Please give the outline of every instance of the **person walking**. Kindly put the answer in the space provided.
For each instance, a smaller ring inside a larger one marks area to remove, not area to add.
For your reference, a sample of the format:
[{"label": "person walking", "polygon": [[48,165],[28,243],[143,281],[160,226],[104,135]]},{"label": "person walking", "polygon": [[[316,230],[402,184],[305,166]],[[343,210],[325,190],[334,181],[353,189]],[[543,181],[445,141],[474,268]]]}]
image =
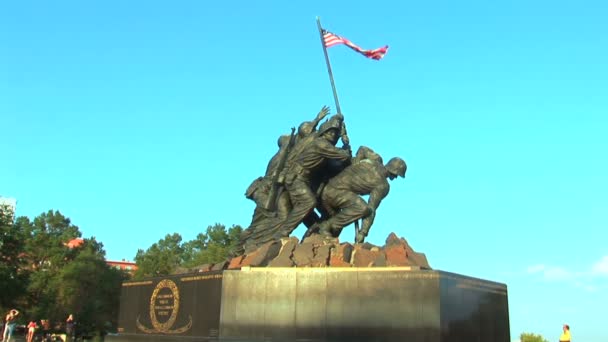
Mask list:
[{"label": "person walking", "polygon": [[10,342],[16,326],[16,319],[19,314],[19,311],[15,309],[11,309],[5,318],[5,327],[3,335],[3,341],[6,342]]}]

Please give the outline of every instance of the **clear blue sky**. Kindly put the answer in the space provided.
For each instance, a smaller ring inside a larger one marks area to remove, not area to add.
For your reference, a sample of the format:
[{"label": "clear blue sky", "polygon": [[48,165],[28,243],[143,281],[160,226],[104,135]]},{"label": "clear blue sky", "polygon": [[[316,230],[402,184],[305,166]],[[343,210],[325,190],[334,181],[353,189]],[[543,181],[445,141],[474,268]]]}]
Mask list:
[{"label": "clear blue sky", "polygon": [[[79,226],[85,237],[95,237],[104,244],[109,259],[133,259],[138,248],[145,249],[168,233],[178,232],[188,241],[214,223],[248,225],[255,205],[242,195],[251,181],[263,173],[270,157],[276,152],[276,137],[315,115],[325,103],[335,109],[315,21],[317,14],[326,28],[368,49],[390,44],[388,55],[381,61],[369,60],[340,45],[328,49],[353,149],[365,144],[387,158],[400,155],[409,163],[406,178],[393,181],[391,192],[382,204],[368,241],[381,245],[392,230],[409,241],[415,250],[425,253],[434,268],[501,282],[508,284],[512,340],[522,332],[540,333],[552,342],[558,339],[563,322],[570,323],[575,341],[602,342],[608,340],[605,322],[608,287],[608,159],[608,1],[349,1],[8,1],[0,3],[0,195],[17,198],[17,214],[32,217],[50,209],[59,210]],[[348,228],[341,238],[352,243],[353,237]]]}]

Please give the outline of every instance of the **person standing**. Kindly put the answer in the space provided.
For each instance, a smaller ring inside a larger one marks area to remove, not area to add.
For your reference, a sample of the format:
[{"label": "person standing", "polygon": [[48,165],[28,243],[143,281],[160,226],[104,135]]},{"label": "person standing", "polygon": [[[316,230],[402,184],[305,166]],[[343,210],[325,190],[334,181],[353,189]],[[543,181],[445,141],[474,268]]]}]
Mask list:
[{"label": "person standing", "polygon": [[568,324],[564,324],[563,327],[563,331],[560,337],[559,342],[571,342],[570,328]]},{"label": "person standing", "polygon": [[16,319],[19,314],[19,311],[15,309],[11,309],[5,318],[5,327],[3,335],[3,341],[6,342],[10,342],[16,326]]},{"label": "person standing", "polygon": [[72,341],[74,340],[75,330],[75,323],[74,318],[72,314],[69,314],[68,318],[66,320],[66,329],[67,341]]},{"label": "person standing", "polygon": [[27,327],[27,342],[32,342],[33,340],[33,339],[37,325],[35,321],[30,321]]}]

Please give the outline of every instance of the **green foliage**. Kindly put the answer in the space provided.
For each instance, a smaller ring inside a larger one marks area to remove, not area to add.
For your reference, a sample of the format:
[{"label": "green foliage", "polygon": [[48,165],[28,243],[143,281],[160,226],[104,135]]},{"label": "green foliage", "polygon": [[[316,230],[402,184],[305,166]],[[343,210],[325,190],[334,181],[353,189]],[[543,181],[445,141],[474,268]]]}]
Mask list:
[{"label": "green foliage", "polygon": [[159,240],[159,242],[155,243],[145,251],[139,249],[136,255],[135,260],[138,268],[134,275],[135,280],[145,277],[152,277],[170,274],[180,265],[183,252],[183,248],[181,245],[182,238],[180,234],[175,233],[173,234],[167,234],[164,239]]},{"label": "green foliage", "polygon": [[208,227],[205,233],[201,233],[197,235],[196,239],[182,243],[182,237],[179,233],[168,234],[162,239],[155,243],[146,250],[138,250],[135,260],[138,268],[134,275],[135,280],[147,277],[153,277],[172,274],[180,267],[188,268],[204,264],[220,262],[226,260],[238,241],[242,230],[240,226],[234,225],[226,231],[226,227],[221,224],[216,224]]},{"label": "green foliage", "polygon": [[520,342],[549,342],[548,340],[543,337],[543,336],[531,333],[522,333],[520,336]]},{"label": "green foliage", "polygon": [[121,284],[126,278],[124,273],[107,265],[103,257],[96,249],[94,244],[87,243],[73,261],[63,268],[58,276],[61,285],[56,296],[58,305],[57,310],[61,313],[61,317],[65,317],[70,313],[77,312],[80,326],[97,327],[103,327],[107,322],[111,322],[115,326],[117,318]]},{"label": "green foliage", "polygon": [[77,226],[72,225],[70,219],[65,217],[58,211],[49,211],[36,217],[32,223],[23,227],[25,234],[29,237],[26,241],[25,247],[25,251],[29,264],[36,269],[49,271],[53,272],[58,270],[67,264],[73,257],[70,252],[70,249],[65,247],[67,242],[81,235]]},{"label": "green foliage", "polygon": [[49,211],[38,216],[32,221],[26,217],[20,217],[15,220],[0,209],[0,232],[2,239],[0,246],[0,289],[0,308],[4,313],[8,307],[20,308],[22,321],[48,319],[52,322],[64,322],[68,314],[75,314],[80,325],[96,330],[105,329],[109,323],[116,326],[121,284],[126,275],[105,263],[103,245],[93,238],[84,240],[82,245],[73,248],[67,247],[67,242],[81,236],[79,228],[71,223],[70,219],[64,216],[59,211]]},{"label": "green foliage", "polygon": [[[116,327],[122,281],[127,279],[127,274],[106,264],[104,246],[94,238],[84,240],[82,245],[71,248],[66,243],[81,236],[78,227],[58,211],[48,211],[31,220],[26,217],[14,218],[12,211],[5,207],[0,207],[0,311],[4,312],[13,307],[21,309],[21,321],[47,319],[53,322],[64,322],[68,314],[74,314],[81,327],[87,327],[92,330],[105,330],[109,325]],[[242,227],[234,225],[227,230],[224,225],[215,224],[191,241],[183,242],[180,233],[169,234],[146,250],[138,250],[135,260],[139,268],[134,275],[138,278],[171,274],[179,267],[192,267],[203,264],[225,261],[239,239]]]},{"label": "green foliage", "polygon": [[26,306],[31,303],[30,312],[33,316],[55,320],[61,318],[63,310],[57,301],[58,292],[62,284],[58,275],[74,258],[80,252],[80,248],[70,249],[65,244],[74,238],[81,237],[78,227],[71,224],[70,219],[64,216],[58,211],[49,211],[38,216],[32,221],[24,217],[15,222],[16,227],[25,236],[24,240],[23,253],[21,258],[23,273],[28,278],[26,291],[27,295],[22,305]]},{"label": "green foliage", "polygon": [[0,308],[1,312],[6,312],[5,308],[11,307],[15,306],[18,294],[23,292],[25,284],[23,277],[19,274],[20,262],[19,256],[23,253],[23,235],[15,226],[13,212],[9,207],[4,205],[0,207],[0,290]]},{"label": "green foliage", "polygon": [[238,241],[243,228],[234,224],[227,232],[224,225],[216,224],[207,228],[206,233],[199,233],[196,239],[188,242],[184,243],[184,250],[183,267],[192,267],[204,264],[213,263],[217,263],[226,260],[232,250]]}]

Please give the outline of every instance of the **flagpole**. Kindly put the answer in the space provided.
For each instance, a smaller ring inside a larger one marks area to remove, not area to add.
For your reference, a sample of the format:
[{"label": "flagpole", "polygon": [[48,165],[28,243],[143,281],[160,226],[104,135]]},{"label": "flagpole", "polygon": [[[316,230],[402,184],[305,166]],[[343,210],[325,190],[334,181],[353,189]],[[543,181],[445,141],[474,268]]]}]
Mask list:
[{"label": "flagpole", "polygon": [[317,15],[316,20],[317,18],[317,24],[320,36],[321,44],[323,48],[326,63],[331,84],[334,98],[337,112],[341,114],[341,110],[340,107],[336,88],[331,67],[326,47],[324,40],[322,27],[320,23],[320,19]]},{"label": "flagpole", "polygon": [[[329,76],[332,88],[334,98],[336,106],[336,110],[338,114],[341,114],[341,109],[339,103],[337,92],[330,63],[324,39],[322,27],[320,23],[320,19],[317,15],[317,24],[320,36],[321,44],[323,48],[325,58]],[[354,236],[355,243],[360,229],[359,220],[355,220],[354,222],[355,238]]]}]

